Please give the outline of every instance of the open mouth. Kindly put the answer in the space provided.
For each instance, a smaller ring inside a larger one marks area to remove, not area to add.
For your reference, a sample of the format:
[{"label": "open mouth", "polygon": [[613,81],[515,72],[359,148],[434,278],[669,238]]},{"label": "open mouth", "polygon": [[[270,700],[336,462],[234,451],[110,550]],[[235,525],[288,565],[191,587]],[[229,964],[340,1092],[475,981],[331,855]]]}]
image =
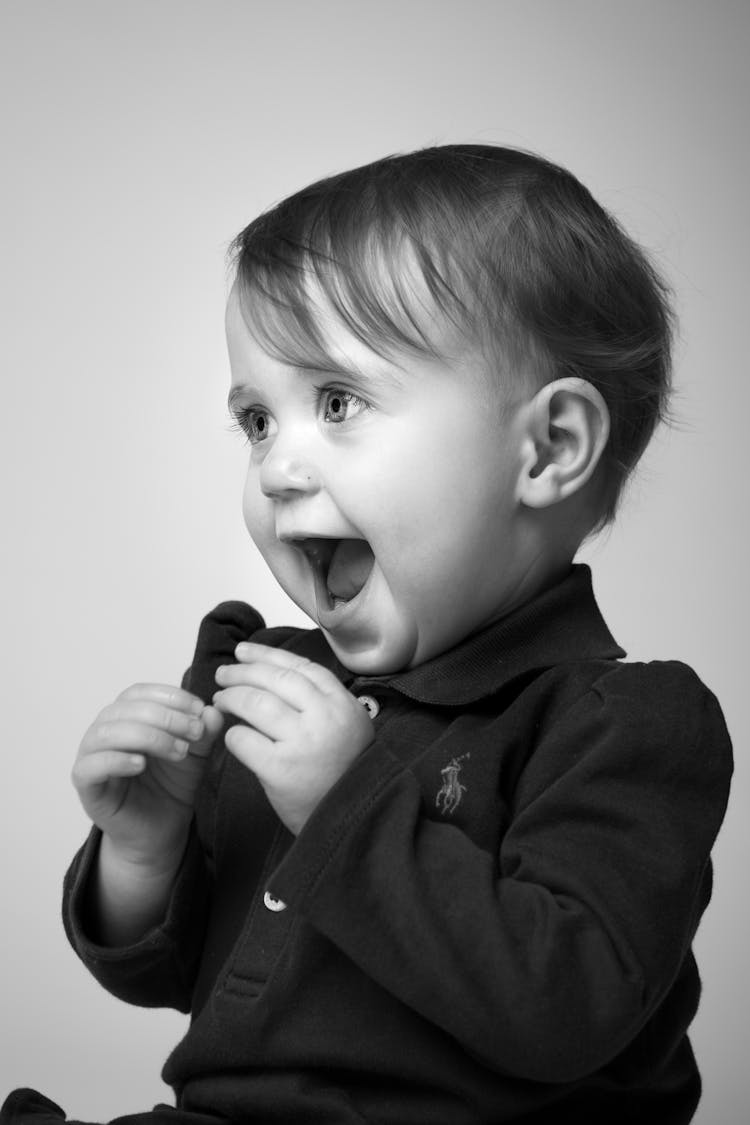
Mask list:
[{"label": "open mouth", "polygon": [[374,555],[367,541],[361,539],[309,538],[294,540],[294,545],[307,557],[313,571],[318,609],[331,610],[351,602],[364,589],[374,564]]}]

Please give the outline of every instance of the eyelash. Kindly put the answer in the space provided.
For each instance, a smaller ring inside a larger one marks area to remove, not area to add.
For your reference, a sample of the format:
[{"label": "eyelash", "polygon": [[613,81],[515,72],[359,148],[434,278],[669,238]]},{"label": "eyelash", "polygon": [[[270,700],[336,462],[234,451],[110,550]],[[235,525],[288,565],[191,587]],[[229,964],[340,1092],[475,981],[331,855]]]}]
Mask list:
[{"label": "eyelash", "polygon": [[[238,408],[233,411],[231,429],[243,433],[251,445],[256,445],[265,440],[267,431],[267,412],[255,407]],[[333,400],[338,399],[349,405],[354,405],[363,410],[368,410],[372,408],[368,402],[352,392],[339,388],[321,388],[318,393],[318,410],[327,400],[329,407]],[[324,420],[330,424],[339,425],[350,419],[346,417],[336,421],[324,416]],[[254,426],[257,426],[258,418],[264,421],[264,429],[262,433],[254,432]]]},{"label": "eyelash", "polygon": [[263,413],[255,408],[236,408],[232,413],[232,423],[229,429],[242,433],[250,444],[256,444],[264,438],[253,437],[252,427],[253,425],[253,417]]}]

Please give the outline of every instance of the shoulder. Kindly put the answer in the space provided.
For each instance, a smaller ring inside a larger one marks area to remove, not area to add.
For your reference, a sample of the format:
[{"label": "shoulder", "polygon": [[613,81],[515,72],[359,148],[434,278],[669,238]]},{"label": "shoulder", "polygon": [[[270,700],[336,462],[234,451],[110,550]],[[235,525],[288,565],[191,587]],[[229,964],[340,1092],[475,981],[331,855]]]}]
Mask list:
[{"label": "shoulder", "polygon": [[720,801],[725,800],[732,771],[732,746],[717,698],[690,667],[676,660],[635,663],[613,661],[582,661],[554,667],[540,677],[535,747],[527,761],[525,780],[535,791],[572,770],[584,783],[587,777],[621,776],[623,783],[649,782],[655,785],[711,790]]},{"label": "shoulder", "polygon": [[613,723],[652,743],[678,742],[683,748],[706,743],[706,739],[729,746],[729,739],[723,715],[716,696],[702,681],[693,669],[679,661],[653,661],[649,662],[617,663],[594,679],[590,687],[590,706],[601,708]]},{"label": "shoulder", "polygon": [[714,694],[701,680],[692,668],[678,661],[627,662],[607,660],[587,660],[556,665],[542,675],[540,684],[555,721],[559,721],[564,713],[598,712],[616,722],[633,729],[644,727],[655,733],[682,729],[686,734],[695,733],[707,726],[726,730],[721,708]]}]

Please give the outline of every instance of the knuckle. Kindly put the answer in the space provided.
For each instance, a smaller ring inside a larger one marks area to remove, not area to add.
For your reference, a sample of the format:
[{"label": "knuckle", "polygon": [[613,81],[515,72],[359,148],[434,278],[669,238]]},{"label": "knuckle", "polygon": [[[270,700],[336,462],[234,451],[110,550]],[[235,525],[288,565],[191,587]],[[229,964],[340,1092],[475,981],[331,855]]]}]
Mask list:
[{"label": "knuckle", "polygon": [[160,727],[167,732],[173,732],[177,725],[175,713],[167,707],[156,704],[147,704],[144,710],[144,719],[147,723]]},{"label": "knuckle", "polygon": [[118,695],[117,699],[120,700],[132,699],[143,694],[146,686],[142,683],[137,683],[131,685],[125,689]]},{"label": "knuckle", "polygon": [[114,724],[107,719],[97,723],[96,726],[97,743],[101,746],[110,746],[114,739]]},{"label": "knuckle", "polygon": [[81,757],[89,753],[95,740],[97,727],[96,721],[85,732],[81,740],[76,761],[80,761]]},{"label": "knuckle", "polygon": [[267,713],[270,709],[271,697],[266,693],[250,686],[247,686],[243,688],[245,702],[248,707],[257,712]]},{"label": "knuckle", "polygon": [[176,713],[167,706],[154,702],[143,703],[141,714],[141,721],[148,726],[172,733],[179,726],[179,719]]},{"label": "knuckle", "polygon": [[145,725],[143,732],[143,743],[148,748],[156,748],[162,743],[162,733],[156,727],[149,725]]},{"label": "knuckle", "polygon": [[95,776],[91,771],[91,763],[77,757],[70,771],[70,780],[76,791],[81,792],[91,786]]}]

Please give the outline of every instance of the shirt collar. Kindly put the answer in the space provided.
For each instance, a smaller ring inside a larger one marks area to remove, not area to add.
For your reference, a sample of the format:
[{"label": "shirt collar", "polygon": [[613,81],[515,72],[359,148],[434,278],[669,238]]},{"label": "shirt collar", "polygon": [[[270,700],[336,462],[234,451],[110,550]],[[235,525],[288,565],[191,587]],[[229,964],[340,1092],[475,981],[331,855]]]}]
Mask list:
[{"label": "shirt collar", "polygon": [[415,668],[386,676],[353,678],[343,669],[338,669],[353,691],[373,690],[382,684],[420,703],[458,706],[475,702],[492,694],[520,675],[562,663],[590,659],[619,659],[626,653],[614,640],[599,610],[593,592],[589,567],[578,563],[563,580],[497,622],[445,653]]}]

